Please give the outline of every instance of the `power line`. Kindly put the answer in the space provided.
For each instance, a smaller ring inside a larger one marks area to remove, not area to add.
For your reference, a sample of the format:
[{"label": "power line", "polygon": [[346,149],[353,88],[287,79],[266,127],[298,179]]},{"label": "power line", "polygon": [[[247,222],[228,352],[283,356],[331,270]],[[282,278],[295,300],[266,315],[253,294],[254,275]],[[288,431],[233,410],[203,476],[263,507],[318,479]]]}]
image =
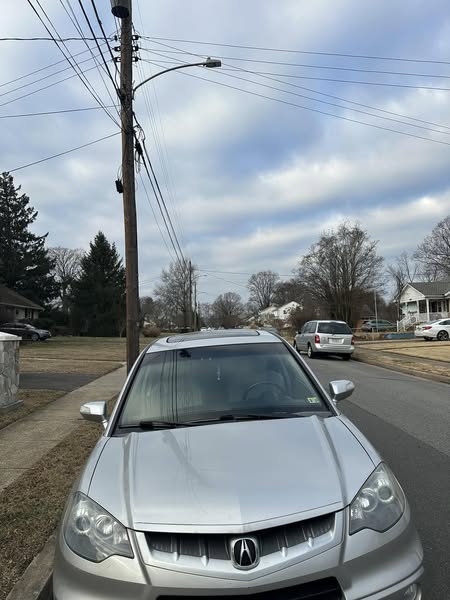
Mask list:
[{"label": "power line", "polygon": [[[271,77],[252,71],[233,66],[233,70],[237,70],[254,75],[285,85],[308,92],[343,102],[364,108],[377,111],[386,114],[421,123],[435,127],[440,127],[444,129],[450,129],[447,125],[443,125],[440,123],[436,123],[413,117],[367,104],[344,98],[323,92],[287,81],[285,81]],[[202,54],[191,52],[177,48],[174,46],[165,45],[169,47],[188,55],[197,57],[202,56]],[[220,71],[224,71],[223,67]]]},{"label": "power line", "polygon": [[[202,269],[198,268],[197,270],[201,272],[210,273],[228,274],[237,275],[241,275],[250,276],[254,274],[254,273],[245,272],[227,271],[212,269]],[[280,277],[288,277],[292,278],[294,274],[276,274]]]},{"label": "power line", "polygon": [[[39,78],[11,89],[1,93],[0,96],[1,97],[20,90],[35,84],[35,83],[39,83],[45,80],[71,69],[71,67],[69,66]],[[88,58],[79,62],[78,65],[83,64],[92,60],[92,58]]]},{"label": "power line", "polygon": [[[145,156],[142,156],[143,163],[153,190],[156,199],[170,240],[180,264],[184,266],[187,264],[175,230],[157,178],[149,155],[146,147],[145,138],[142,141],[142,145]],[[143,131],[138,122],[137,122],[142,132]],[[150,174],[148,166],[150,167],[151,175]]]},{"label": "power line", "polygon": [[[302,68],[330,70],[377,74],[402,76],[421,77],[425,77],[445,79],[450,79],[450,76],[437,74],[415,73],[410,73],[402,71],[392,71],[346,67],[323,65],[315,65],[303,63],[298,63],[275,61],[260,59],[224,56],[221,55],[220,58],[226,60],[264,64]],[[167,50],[167,52],[176,53],[185,53],[181,50]],[[155,42],[158,44],[167,47],[172,47],[160,42]],[[142,48],[142,50],[152,52],[153,49]]]},{"label": "power line", "polygon": [[[105,70],[112,82],[114,88],[117,94],[119,90],[117,88],[116,83],[110,72],[108,64],[104,56],[98,40],[96,37],[88,16],[83,5],[82,0],[78,0],[80,6],[90,31],[93,36],[101,57],[105,66]],[[111,52],[111,57],[114,65],[114,57]],[[100,23],[99,17],[97,12],[97,18]],[[69,4],[69,6],[71,1],[67,0]],[[93,4],[93,5],[95,9],[95,4]]]},{"label": "power line", "polygon": [[[150,124],[152,128],[156,151],[163,174],[165,185],[172,208],[175,222],[179,230],[181,240],[184,244],[184,232],[178,209],[178,200],[170,166],[169,156],[168,156],[163,123],[161,117],[156,87],[153,83],[152,88],[154,99],[155,108],[153,108],[148,88],[147,86],[142,88],[144,100]],[[146,79],[144,65],[143,61],[138,61],[138,69],[141,74],[142,80]],[[144,23],[139,0],[137,0],[137,5],[138,13],[142,28],[144,27]],[[150,68],[150,76],[153,72]]]},{"label": "power line", "polygon": [[[50,41],[54,42],[55,41],[53,37],[30,37],[26,38],[20,37],[4,37],[0,39],[0,41]],[[70,41],[95,41],[95,38],[83,37],[67,37],[63,38],[58,36],[57,43],[62,43]]]},{"label": "power line", "polygon": [[[178,71],[189,77],[195,78],[210,82],[231,89],[239,91],[262,98],[270,100],[287,105],[307,110],[346,121],[385,131],[387,131],[414,138],[444,145],[450,146],[450,143],[444,141],[417,135],[418,134],[409,133],[399,130],[378,125],[339,115],[287,101],[282,99],[272,97],[252,91],[202,77],[181,71]],[[159,66],[157,63],[149,61],[153,64]]]},{"label": "power line", "polygon": [[[135,115],[134,116],[137,126],[142,136],[142,144],[135,131],[134,135],[136,142],[136,151],[141,159],[151,185],[153,193],[155,197],[170,241],[178,261],[181,267],[185,268],[187,263],[182,251],[175,231],[163,196],[155,173],[152,166],[150,157],[147,151],[145,143],[145,133]],[[150,174],[149,165],[151,169]]]},{"label": "power line", "polygon": [[[72,6],[70,0],[66,0],[67,8],[62,0],[59,1],[77,31],[83,37],[84,32]],[[97,67],[100,77],[112,104],[114,104],[114,100],[106,82],[104,79],[101,68],[94,55],[94,53],[87,42],[85,42]],[[99,54],[103,61],[105,66],[104,68],[105,72],[111,79],[115,90],[117,91],[115,83],[112,77],[100,46],[96,38],[95,41]],[[92,35],[95,39],[95,33],[90,24],[88,17],[80,0],[79,2],[87,22]],[[120,119],[119,111],[117,111],[119,118]]]},{"label": "power line", "polygon": [[[142,89],[146,109],[149,119],[150,125],[152,129],[154,142],[155,142],[157,156],[165,178],[165,186],[170,198],[172,199],[172,206],[174,205],[174,201],[172,192],[168,184],[170,180],[167,166],[161,140],[157,126],[155,115],[155,112],[151,105],[148,91],[145,86]],[[180,230],[181,239],[183,240],[182,229],[177,212],[174,208],[174,217],[176,220],[177,225]],[[146,78],[143,70],[138,63],[138,68],[141,74],[142,80]],[[161,131],[163,131],[161,119],[159,115]],[[155,107],[158,107],[157,103]]]},{"label": "power line", "polygon": [[[48,89],[54,86],[79,76],[75,74],[65,78],[52,83],[46,86],[39,88],[28,93],[10,100],[1,104],[0,103],[0,107],[7,105],[16,101],[30,96],[41,91]],[[83,73],[86,73],[93,70],[98,67],[94,66],[84,70]],[[100,109],[105,107],[99,104]]]},{"label": "power line", "polygon": [[[140,179],[149,205],[151,209],[154,219],[167,250],[170,258],[176,263],[176,260],[171,252],[158,221],[157,216],[156,218],[156,213],[150,200],[150,197],[146,187],[141,173],[139,172]],[[140,280],[140,284],[149,283],[144,280]]]},{"label": "power line", "polygon": [[[116,74],[120,73],[119,72],[115,58],[112,52],[111,48],[109,44],[108,38],[106,34],[101,20],[94,0],[90,0],[96,17],[96,19],[100,27],[103,37],[103,38],[107,45],[110,56],[112,61],[115,66]],[[117,88],[116,84],[115,87]]]},{"label": "power line", "polygon": [[[50,111],[30,113],[15,114],[9,115],[0,115],[0,119],[19,118],[27,117],[42,116],[60,114],[97,110],[101,109],[103,107],[97,106],[93,107],[90,107],[73,109],[69,109]],[[107,108],[116,108],[116,104],[112,106],[107,106]]]},{"label": "power line", "polygon": [[113,137],[119,134],[121,132],[115,132],[115,133],[105,136],[87,143],[70,149],[56,154],[42,159],[23,165],[7,171],[9,173],[15,172],[29,167],[70,153],[75,151],[95,144],[102,141]]},{"label": "power line", "polygon": [[419,63],[439,64],[450,65],[450,61],[446,61],[430,59],[423,59],[399,57],[381,56],[331,52],[285,49],[277,48],[235,44],[211,42],[175,38],[155,37],[148,37],[142,36],[145,40],[153,41],[157,40],[162,41],[178,42],[194,44],[242,49],[256,50],[268,52],[302,54],[324,56],[364,59]]},{"label": "power line", "polygon": [[[224,73],[222,69],[220,75],[227,77],[229,77],[276,91],[280,92],[334,107],[355,112],[361,114],[388,121],[402,124],[408,126],[445,135],[450,135],[450,132],[446,131],[441,131],[425,125],[420,125],[413,123],[409,123],[400,119],[376,114],[359,109],[350,107],[302,94],[286,90],[280,88],[241,77],[228,73]],[[233,72],[242,72],[254,75],[254,72],[234,67]],[[286,82],[273,78],[262,76],[265,79],[286,85]],[[437,123],[436,127],[442,127],[446,129],[450,129],[450,127],[438,125]],[[165,55],[158,53],[153,53],[166,58]],[[376,108],[370,107],[374,110],[378,110]]]},{"label": "power line", "polygon": [[[65,59],[61,59],[44,67],[42,67],[24,75],[18,77],[9,81],[0,84],[0,88],[11,84],[45,70],[62,63],[64,63],[67,61]],[[89,50],[84,50],[73,55],[75,57],[85,54]],[[72,68],[69,66],[56,73],[66,71]]]},{"label": "power line", "polygon": [[[29,5],[53,40],[55,44],[71,66],[85,87],[99,105],[102,106],[106,113],[117,126],[119,126],[119,124],[114,117],[108,110],[104,108],[104,104],[89,81],[82,72],[78,64],[67,45],[63,42],[64,47],[68,53],[68,56],[61,47],[56,39],[31,1],[32,0],[27,0]],[[36,2],[57,36],[61,39],[61,37],[46,12],[43,8],[39,0],[36,0]],[[69,59],[69,55],[72,60]]]},{"label": "power line", "polygon": [[[269,71],[251,71],[256,75],[265,75],[295,79],[302,79],[316,81],[322,81],[344,83],[351,84],[395,88],[438,91],[450,91],[450,87],[443,87],[420,85],[406,84],[382,82],[374,82],[358,80],[353,80],[332,78],[282,73],[278,73]],[[168,61],[159,61],[162,62],[170,62]],[[173,60],[172,58],[171,64],[173,64]]]}]

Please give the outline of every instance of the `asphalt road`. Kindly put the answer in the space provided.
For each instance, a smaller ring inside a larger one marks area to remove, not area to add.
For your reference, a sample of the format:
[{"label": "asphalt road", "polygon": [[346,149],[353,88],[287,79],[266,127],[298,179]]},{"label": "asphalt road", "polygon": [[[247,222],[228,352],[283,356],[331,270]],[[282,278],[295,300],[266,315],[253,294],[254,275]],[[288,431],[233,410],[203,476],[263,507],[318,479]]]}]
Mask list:
[{"label": "asphalt road", "polygon": [[304,357],[324,386],[332,379],[351,379],[357,388],[351,398],[342,402],[339,406],[343,413],[353,421],[377,449],[396,474],[406,493],[423,543],[425,554],[424,597],[433,600],[450,600],[450,581],[449,566],[450,546],[450,386],[413,377],[355,361],[344,362],[339,358],[308,359]]}]

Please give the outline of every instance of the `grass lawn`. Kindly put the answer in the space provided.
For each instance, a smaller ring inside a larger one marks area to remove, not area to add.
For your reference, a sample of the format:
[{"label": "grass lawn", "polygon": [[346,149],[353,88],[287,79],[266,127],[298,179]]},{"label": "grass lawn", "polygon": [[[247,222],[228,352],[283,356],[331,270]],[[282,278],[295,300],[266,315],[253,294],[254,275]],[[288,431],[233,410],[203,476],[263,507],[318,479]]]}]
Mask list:
[{"label": "grass lawn", "polygon": [[87,457],[101,434],[101,428],[94,424],[83,423],[36,464],[0,494],[0,560],[0,600],[5,600],[9,592],[33,559],[41,550],[50,535],[57,526],[69,492]]},{"label": "grass lawn", "polygon": [[450,342],[439,342],[435,341],[431,342],[419,341],[412,340],[406,341],[397,341],[373,344],[366,344],[361,348],[401,355],[407,357],[431,359],[441,361],[450,362]]},{"label": "grass lawn", "polygon": [[18,400],[23,400],[23,405],[17,408],[7,411],[0,412],[0,429],[24,417],[30,413],[38,409],[55,400],[65,394],[66,392],[62,391],[48,390],[19,390],[18,395]]},{"label": "grass lawn", "polygon": [[[20,367],[22,373],[49,373],[92,374],[100,376],[120,367],[126,361],[126,338],[62,337],[55,337],[46,342],[40,343],[28,343],[20,346]],[[141,349],[145,348],[152,340],[148,338],[141,338]]]}]

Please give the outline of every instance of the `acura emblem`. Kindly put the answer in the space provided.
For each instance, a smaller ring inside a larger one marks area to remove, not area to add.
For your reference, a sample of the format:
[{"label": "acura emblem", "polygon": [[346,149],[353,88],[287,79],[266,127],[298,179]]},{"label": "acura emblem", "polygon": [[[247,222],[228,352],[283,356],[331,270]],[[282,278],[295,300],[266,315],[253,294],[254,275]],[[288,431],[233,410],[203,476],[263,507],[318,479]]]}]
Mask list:
[{"label": "acura emblem", "polygon": [[260,558],[260,553],[257,539],[250,537],[245,538],[236,538],[231,540],[231,559],[233,564],[237,569],[246,570],[250,570],[258,565]]}]

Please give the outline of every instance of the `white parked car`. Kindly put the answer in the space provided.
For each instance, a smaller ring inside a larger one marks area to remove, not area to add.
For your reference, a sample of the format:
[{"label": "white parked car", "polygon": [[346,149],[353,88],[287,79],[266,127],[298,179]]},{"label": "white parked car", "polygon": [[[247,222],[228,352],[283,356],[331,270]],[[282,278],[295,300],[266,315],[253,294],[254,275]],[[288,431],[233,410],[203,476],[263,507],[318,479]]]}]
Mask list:
[{"label": "white parked car", "polygon": [[415,329],[415,337],[423,338],[428,341],[435,339],[442,341],[448,341],[450,338],[450,319],[441,319],[424,324],[418,325]]}]

